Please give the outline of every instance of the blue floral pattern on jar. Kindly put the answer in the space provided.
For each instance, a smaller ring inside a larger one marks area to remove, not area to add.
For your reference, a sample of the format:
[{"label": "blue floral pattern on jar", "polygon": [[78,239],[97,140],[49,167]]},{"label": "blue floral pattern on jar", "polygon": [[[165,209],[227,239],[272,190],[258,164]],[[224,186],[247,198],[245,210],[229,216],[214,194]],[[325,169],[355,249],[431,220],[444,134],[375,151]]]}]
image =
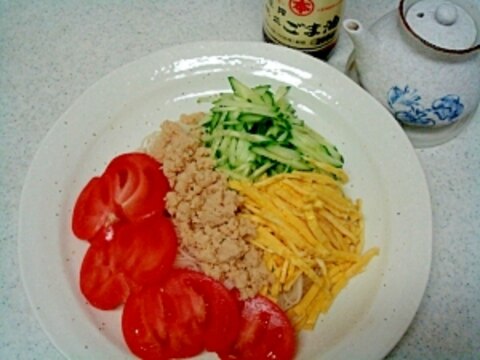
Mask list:
[{"label": "blue floral pattern on jar", "polygon": [[449,94],[433,101],[430,107],[424,106],[421,102],[422,98],[416,90],[407,85],[403,89],[398,86],[394,86],[388,91],[387,98],[389,107],[396,119],[402,123],[411,125],[430,126],[449,124],[454,122],[463,112],[464,106],[458,95]]}]

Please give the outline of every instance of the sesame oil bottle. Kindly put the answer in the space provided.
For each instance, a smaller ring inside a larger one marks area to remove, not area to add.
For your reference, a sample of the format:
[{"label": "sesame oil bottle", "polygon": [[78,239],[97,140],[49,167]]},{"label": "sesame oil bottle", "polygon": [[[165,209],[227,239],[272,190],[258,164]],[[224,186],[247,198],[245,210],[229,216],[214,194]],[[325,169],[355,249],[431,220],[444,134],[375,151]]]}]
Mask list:
[{"label": "sesame oil bottle", "polygon": [[335,46],[337,42],[340,24],[343,13],[343,0],[265,0],[263,31],[264,40],[267,42],[282,45],[299,50],[323,60],[327,60]]}]

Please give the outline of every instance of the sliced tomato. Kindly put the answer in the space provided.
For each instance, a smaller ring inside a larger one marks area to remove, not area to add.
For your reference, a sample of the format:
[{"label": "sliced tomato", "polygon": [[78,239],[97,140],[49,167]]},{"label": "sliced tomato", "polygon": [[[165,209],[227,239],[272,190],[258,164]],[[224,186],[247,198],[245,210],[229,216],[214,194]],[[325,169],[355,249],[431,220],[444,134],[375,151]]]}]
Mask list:
[{"label": "sliced tomato", "polygon": [[160,168],[160,163],[150,156],[143,153],[126,153],[118,156],[111,161],[107,167],[103,176],[106,177],[113,187],[113,195],[115,203],[122,209],[123,213],[128,219],[133,221],[157,212],[163,212],[165,205],[165,196],[169,189],[168,181]]},{"label": "sliced tomato", "polygon": [[204,348],[201,324],[204,320],[205,314],[205,304],[201,296],[182,285],[178,288],[171,281],[168,290],[163,286],[144,287],[141,291],[129,297],[124,307],[122,317],[122,329],[126,343],[132,352],[137,356],[143,359],[168,359],[194,356],[202,352]]},{"label": "sliced tomato", "polygon": [[296,341],[295,332],[289,320],[286,315],[280,307],[263,296],[257,295],[256,297],[246,300],[243,307],[241,315],[242,317],[240,329],[240,334],[236,342],[228,354],[221,354],[221,359],[238,360],[249,360],[253,359],[260,360],[268,359],[273,360],[288,360],[293,359],[296,351]]},{"label": "sliced tomato", "polygon": [[137,285],[143,285],[160,281],[171,269],[177,253],[177,238],[172,221],[161,214],[157,214],[134,222],[126,222],[117,232],[112,242],[112,249],[114,256],[114,260],[117,270],[122,272]]},{"label": "sliced tomato", "polygon": [[161,280],[171,270],[177,251],[177,240],[173,224],[170,219],[165,217],[160,213],[135,222],[119,222],[101,230],[91,239],[91,244],[84,258],[80,273],[80,283],[81,291],[90,303],[97,308],[106,310],[115,308],[124,303],[129,294],[138,290],[141,286]]},{"label": "sliced tomato", "polygon": [[145,287],[138,292],[131,295],[125,304],[122,314],[122,329],[125,341],[132,353],[144,360],[157,359],[159,360],[168,359],[168,354],[160,340],[167,338],[167,331],[165,323],[159,321],[156,327],[150,325],[149,319],[165,319],[165,312],[163,306],[163,301],[158,287]]},{"label": "sliced tomato", "polygon": [[162,297],[165,314],[164,320],[159,323],[157,319],[152,319],[151,324],[155,329],[165,326],[167,330],[168,355],[172,358],[178,358],[191,357],[201,353],[204,349],[203,323],[206,321],[206,303],[202,296],[185,282],[192,279],[189,273],[183,272],[178,272],[168,278],[163,287]]},{"label": "sliced tomato", "polygon": [[207,307],[207,316],[204,324],[205,348],[208,351],[223,353],[229,349],[236,339],[239,333],[240,325],[240,313],[241,309],[237,295],[225,288],[223,284],[206,276],[202,276],[202,278],[192,282],[187,282],[187,285],[192,287],[198,293],[203,297]]},{"label": "sliced tomato", "polygon": [[99,233],[96,240],[90,246],[85,255],[82,264],[80,272],[80,290],[92,306],[104,310],[108,310],[113,309],[125,302],[130,292],[130,287],[126,278],[123,273],[118,272],[114,264],[111,248],[111,242],[99,239],[100,233]]},{"label": "sliced tomato", "polygon": [[219,351],[225,347],[229,347],[238,335],[240,312],[236,297],[231,293],[220,283],[203,274],[194,271],[177,269],[173,271],[163,283],[146,288],[129,298],[124,308],[122,319],[122,328],[126,342],[129,347],[134,354],[145,359],[181,358],[194,356],[206,349],[210,351]]},{"label": "sliced tomato", "polygon": [[165,196],[169,189],[168,181],[161,169],[161,164],[149,155],[141,153],[127,153],[118,156],[111,161],[102,175],[91,179],[81,192],[75,203],[72,219],[72,229],[77,238],[91,240],[97,232],[115,222],[122,220],[135,221],[156,213],[164,213],[165,205]]},{"label": "sliced tomato", "polygon": [[74,207],[72,219],[72,228],[73,232],[78,238],[87,240],[93,238],[98,231],[104,227],[106,227],[116,219],[115,211],[115,207],[111,190],[110,185],[103,177],[93,177],[83,189],[78,197]]}]

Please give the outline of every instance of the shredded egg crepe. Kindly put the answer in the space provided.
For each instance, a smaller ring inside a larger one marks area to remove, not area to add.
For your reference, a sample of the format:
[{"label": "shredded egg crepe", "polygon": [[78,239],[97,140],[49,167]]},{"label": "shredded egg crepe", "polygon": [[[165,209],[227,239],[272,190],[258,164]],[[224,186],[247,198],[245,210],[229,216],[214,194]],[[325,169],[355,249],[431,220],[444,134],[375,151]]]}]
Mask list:
[{"label": "shredded egg crepe", "polygon": [[309,172],[295,172],[276,175],[254,183],[246,181],[231,180],[229,185],[243,196],[241,207],[241,214],[253,221],[257,227],[257,233],[252,243],[264,251],[264,262],[274,276],[274,281],[262,289],[262,294],[279,303],[287,312],[297,330],[313,328],[320,314],[328,310],[339,293],[355,275],[363,271],[373,257],[380,252],[376,247],[364,252],[364,221],[359,200],[354,202],[345,195],[342,189],[343,184],[348,178],[342,169],[335,169],[339,173],[334,178],[328,174]]}]

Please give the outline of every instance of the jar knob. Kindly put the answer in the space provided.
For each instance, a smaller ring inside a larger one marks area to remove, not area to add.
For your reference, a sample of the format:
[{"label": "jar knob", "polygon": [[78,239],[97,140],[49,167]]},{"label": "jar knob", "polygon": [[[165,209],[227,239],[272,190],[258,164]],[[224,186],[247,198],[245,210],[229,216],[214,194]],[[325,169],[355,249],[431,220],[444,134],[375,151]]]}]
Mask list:
[{"label": "jar knob", "polygon": [[449,3],[445,3],[438,6],[435,12],[435,20],[439,23],[446,26],[449,26],[453,24],[457,21],[458,15],[457,9],[453,4]]},{"label": "jar knob", "polygon": [[[446,0],[420,0],[415,2],[410,7],[402,7],[401,11],[405,11],[404,15],[406,23],[409,25],[409,30],[415,34],[421,39],[427,42],[443,49],[454,50],[464,50],[475,46],[478,41],[478,35],[475,12],[470,11],[468,7],[463,8],[459,0],[455,2]],[[405,3],[402,0],[401,4]]]}]

